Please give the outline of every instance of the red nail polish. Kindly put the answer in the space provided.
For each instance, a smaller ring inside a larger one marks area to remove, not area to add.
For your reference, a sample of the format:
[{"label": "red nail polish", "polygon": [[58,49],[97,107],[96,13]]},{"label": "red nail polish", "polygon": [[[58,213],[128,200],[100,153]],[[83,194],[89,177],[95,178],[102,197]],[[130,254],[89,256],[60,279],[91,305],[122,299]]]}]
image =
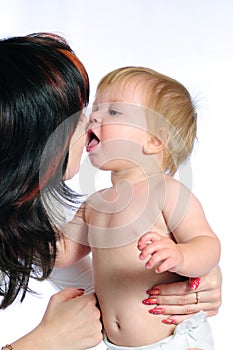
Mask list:
[{"label": "red nail polish", "polygon": [[156,288],[151,288],[153,289],[149,289],[146,293],[149,295],[160,295],[160,289]]},{"label": "red nail polish", "polygon": [[176,321],[172,319],[163,319],[162,322],[169,325],[174,324],[176,324]]},{"label": "red nail polish", "polygon": [[81,288],[77,288],[77,291],[81,292],[83,295],[85,291],[85,289]]},{"label": "red nail polish", "polygon": [[153,305],[158,304],[158,299],[154,297],[150,297],[148,298],[143,300],[142,303],[146,305]]},{"label": "red nail polish", "polygon": [[154,308],[150,310],[149,309],[149,313],[159,315],[159,314],[163,314],[165,310],[162,308]]},{"label": "red nail polish", "polygon": [[200,278],[196,277],[198,278],[191,278],[190,281],[190,289],[195,290],[197,289],[200,284]]}]

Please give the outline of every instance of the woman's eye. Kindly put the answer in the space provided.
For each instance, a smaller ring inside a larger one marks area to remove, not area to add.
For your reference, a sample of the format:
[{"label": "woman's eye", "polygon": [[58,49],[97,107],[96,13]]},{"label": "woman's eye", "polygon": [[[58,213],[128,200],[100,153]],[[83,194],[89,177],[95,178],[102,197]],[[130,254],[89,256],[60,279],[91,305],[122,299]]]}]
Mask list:
[{"label": "woman's eye", "polygon": [[109,113],[112,117],[113,116],[120,114],[121,113],[115,110],[111,109],[110,108]]}]

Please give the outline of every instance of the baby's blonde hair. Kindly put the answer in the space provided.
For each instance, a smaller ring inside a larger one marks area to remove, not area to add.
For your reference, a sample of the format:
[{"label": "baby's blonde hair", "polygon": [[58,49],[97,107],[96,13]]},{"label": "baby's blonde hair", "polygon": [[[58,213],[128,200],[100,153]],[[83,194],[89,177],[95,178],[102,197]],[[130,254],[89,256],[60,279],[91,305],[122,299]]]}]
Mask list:
[{"label": "baby's blonde hair", "polygon": [[[171,78],[157,72],[149,68],[132,66],[115,69],[102,78],[97,87],[97,94],[101,94],[107,88],[113,85],[123,87],[132,82],[135,83],[135,88],[139,86],[142,92],[142,99],[143,107],[147,108],[151,119],[151,110],[155,116],[160,116],[166,123],[166,129],[169,129],[169,137],[168,141],[165,145],[164,160],[163,165],[164,171],[170,175],[174,175],[178,168],[191,154],[196,136],[197,122],[195,107],[193,103],[190,95],[186,88],[179,82]],[[152,133],[157,135],[157,130],[151,130]],[[158,126],[158,123],[153,124]]]}]

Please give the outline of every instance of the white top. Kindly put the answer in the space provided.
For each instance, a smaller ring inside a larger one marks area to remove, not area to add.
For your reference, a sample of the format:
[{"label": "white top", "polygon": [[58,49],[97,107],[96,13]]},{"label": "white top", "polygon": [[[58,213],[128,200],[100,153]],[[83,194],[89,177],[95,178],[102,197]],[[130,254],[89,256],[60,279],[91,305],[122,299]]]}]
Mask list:
[{"label": "white top", "polygon": [[93,292],[93,283],[92,262],[91,255],[88,255],[76,263],[71,266],[63,268],[54,268],[49,278],[50,283],[54,286],[56,290],[60,290],[67,287],[81,288],[85,289],[85,294]]}]

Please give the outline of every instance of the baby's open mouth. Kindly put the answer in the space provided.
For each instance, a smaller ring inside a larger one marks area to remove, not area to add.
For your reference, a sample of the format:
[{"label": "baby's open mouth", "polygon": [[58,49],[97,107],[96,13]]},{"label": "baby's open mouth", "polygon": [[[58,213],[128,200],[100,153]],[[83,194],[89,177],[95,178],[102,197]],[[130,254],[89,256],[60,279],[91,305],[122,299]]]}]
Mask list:
[{"label": "baby's open mouth", "polygon": [[91,152],[96,148],[100,141],[98,137],[96,136],[95,132],[91,129],[89,130],[88,131],[88,137],[86,149],[87,152]]}]

